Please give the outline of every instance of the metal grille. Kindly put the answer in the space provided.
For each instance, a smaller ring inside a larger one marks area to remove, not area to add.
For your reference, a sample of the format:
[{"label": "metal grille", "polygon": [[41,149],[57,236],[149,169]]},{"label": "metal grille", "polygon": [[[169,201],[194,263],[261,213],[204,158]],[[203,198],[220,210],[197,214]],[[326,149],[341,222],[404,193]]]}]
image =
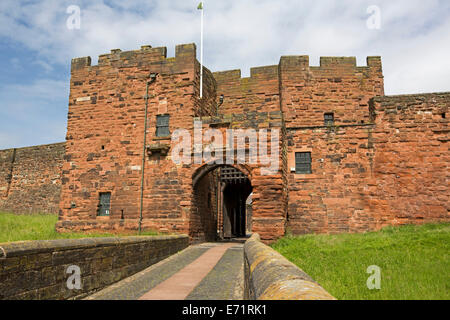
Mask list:
[{"label": "metal grille", "polygon": [[220,172],[221,180],[222,182],[235,183],[239,183],[244,182],[247,178],[247,176],[240,171],[234,168],[230,167],[231,168],[221,168]]},{"label": "metal grille", "polygon": [[170,135],[169,126],[169,120],[170,116],[168,115],[157,115],[156,134],[157,137],[165,137]]},{"label": "metal grille", "polygon": [[334,125],[334,114],[332,113],[327,113],[325,114],[324,115],[324,121],[325,125]]},{"label": "metal grille", "polygon": [[100,193],[99,213],[100,216],[109,216],[110,214],[110,207],[111,193]]},{"label": "metal grille", "polygon": [[295,154],[296,172],[296,174],[310,174],[312,173],[311,166],[311,153],[309,152],[299,152]]}]

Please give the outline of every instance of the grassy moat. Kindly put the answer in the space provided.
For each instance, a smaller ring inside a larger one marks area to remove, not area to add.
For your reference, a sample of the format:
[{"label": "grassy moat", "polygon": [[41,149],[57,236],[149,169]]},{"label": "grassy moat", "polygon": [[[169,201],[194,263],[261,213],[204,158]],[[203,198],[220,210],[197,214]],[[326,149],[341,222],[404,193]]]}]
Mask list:
[{"label": "grassy moat", "polygon": [[[413,300],[417,299],[426,300],[442,299],[446,300],[450,299],[450,261],[449,257],[450,241],[450,224],[442,224],[415,226],[387,227],[378,232],[359,234],[289,236],[279,240],[272,247],[298,266],[312,277],[330,293],[338,299],[349,300]],[[369,290],[366,283],[371,274],[366,273],[368,267],[374,265],[381,268],[381,289]]]},{"label": "grassy moat", "polygon": [[[0,243],[5,242],[23,241],[32,240],[43,240],[66,239],[72,239],[94,237],[108,237],[127,236],[138,235],[138,233],[119,233],[121,234],[103,233],[96,232],[94,233],[59,233],[55,231],[55,225],[58,219],[57,215],[18,215],[7,213],[0,213]],[[156,235],[159,233],[152,231],[145,231],[139,235]]]}]

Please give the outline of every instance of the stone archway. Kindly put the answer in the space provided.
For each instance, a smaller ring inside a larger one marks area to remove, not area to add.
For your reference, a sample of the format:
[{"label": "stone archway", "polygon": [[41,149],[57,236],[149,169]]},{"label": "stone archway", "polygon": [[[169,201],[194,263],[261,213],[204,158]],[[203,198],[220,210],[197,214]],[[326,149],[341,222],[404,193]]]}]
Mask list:
[{"label": "stone archway", "polygon": [[207,164],[197,169],[192,176],[193,185],[193,189],[191,213],[189,221],[189,234],[193,242],[214,241],[246,236],[246,200],[252,191],[251,176],[251,171],[246,167],[242,165],[228,165]]}]

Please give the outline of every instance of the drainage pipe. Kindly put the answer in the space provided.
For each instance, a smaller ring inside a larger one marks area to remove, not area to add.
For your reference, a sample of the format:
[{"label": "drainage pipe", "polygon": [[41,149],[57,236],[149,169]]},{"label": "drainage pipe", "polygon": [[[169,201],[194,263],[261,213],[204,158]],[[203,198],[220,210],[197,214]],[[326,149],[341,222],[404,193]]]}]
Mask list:
[{"label": "drainage pipe", "polygon": [[146,144],[147,128],[148,118],[147,120],[148,112],[149,87],[149,85],[153,83],[156,79],[157,74],[153,73],[151,73],[147,82],[146,83],[145,107],[144,130],[143,149],[142,158],[141,179],[141,183],[140,206],[140,210],[139,225],[138,230],[139,228],[139,234],[140,234],[142,230],[143,210],[143,202],[144,180],[145,172]]}]

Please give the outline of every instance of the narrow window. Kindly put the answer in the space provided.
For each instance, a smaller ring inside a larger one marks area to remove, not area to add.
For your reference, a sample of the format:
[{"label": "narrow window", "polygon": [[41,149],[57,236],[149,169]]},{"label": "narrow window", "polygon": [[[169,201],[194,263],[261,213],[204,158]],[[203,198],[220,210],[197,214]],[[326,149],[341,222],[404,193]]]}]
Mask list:
[{"label": "narrow window", "polygon": [[170,135],[169,126],[169,115],[157,115],[156,132],[156,136],[159,137],[165,137]]},{"label": "narrow window", "polygon": [[110,214],[110,207],[111,193],[109,192],[105,193],[100,193],[100,196],[98,214],[100,216],[109,216]]},{"label": "narrow window", "polygon": [[325,113],[324,116],[324,123],[326,126],[333,125],[334,125],[334,113]]},{"label": "narrow window", "polygon": [[310,174],[312,173],[311,164],[311,152],[297,152],[295,154],[296,174]]}]

